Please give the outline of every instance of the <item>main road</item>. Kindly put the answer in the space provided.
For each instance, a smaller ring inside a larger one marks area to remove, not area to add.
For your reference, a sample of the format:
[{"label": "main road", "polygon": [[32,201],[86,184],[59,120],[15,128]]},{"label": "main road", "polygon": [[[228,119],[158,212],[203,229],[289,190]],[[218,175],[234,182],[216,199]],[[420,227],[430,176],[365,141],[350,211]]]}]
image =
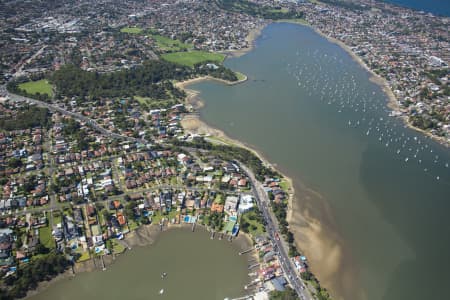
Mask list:
[{"label": "main road", "polygon": [[11,100],[17,102],[25,102],[32,103],[38,106],[47,108],[51,111],[60,113],[66,115],[84,122],[95,130],[107,136],[118,139],[125,140],[133,142],[140,142],[145,143],[146,141],[118,134],[106,129],[99,125],[96,121],[81,114],[69,111],[57,105],[52,104],[42,101],[26,97],[11,93],[7,90],[5,84],[0,87],[0,95],[7,96]]},{"label": "main road", "polygon": [[238,164],[247,174],[252,184],[252,188],[255,196],[258,207],[261,211],[267,223],[266,228],[268,234],[275,243],[278,254],[280,258],[281,266],[291,285],[302,300],[313,300],[313,298],[307,289],[295,270],[295,267],[292,261],[289,257],[286,243],[281,239],[276,237],[278,234],[278,223],[275,218],[275,217],[269,210],[269,204],[270,204],[268,196],[262,185],[255,177],[252,171],[242,163]]}]

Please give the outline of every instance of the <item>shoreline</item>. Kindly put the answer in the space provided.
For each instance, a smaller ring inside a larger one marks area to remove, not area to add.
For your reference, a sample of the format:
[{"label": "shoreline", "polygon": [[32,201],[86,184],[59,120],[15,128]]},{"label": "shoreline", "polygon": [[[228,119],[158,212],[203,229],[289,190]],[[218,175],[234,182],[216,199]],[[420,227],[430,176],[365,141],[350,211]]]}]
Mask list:
[{"label": "shoreline", "polygon": [[251,51],[255,48],[255,43],[256,39],[260,36],[263,30],[266,26],[270,24],[270,22],[269,22],[265,24],[260,24],[251,30],[249,32],[246,38],[246,40],[249,46],[245,48],[240,49],[228,50],[220,51],[218,52],[223,54],[227,57],[225,58],[234,57],[240,57],[246,54]]},{"label": "shoreline", "polygon": [[[371,69],[367,65],[362,58],[352,51],[350,47],[343,42],[333,37],[328,36],[313,26],[309,24],[302,24],[291,22],[288,23],[303,25],[309,27],[315,31],[316,33],[325,38],[330,42],[337,45],[350,55],[352,59],[360,65],[364,69],[370,74],[369,80],[379,86],[387,97],[387,103],[386,105],[389,109],[399,111],[402,109],[398,103],[398,100],[388,83],[386,79],[377,74]],[[437,136],[427,131],[417,127],[413,126],[409,121],[407,115],[403,115],[397,118],[401,119],[405,126],[415,131],[423,134],[426,138],[430,138],[441,145],[447,148],[450,148],[450,142],[443,137]]]},{"label": "shoreline", "polygon": [[[306,187],[302,182],[297,183],[298,191],[294,186],[294,181],[275,165],[271,163],[259,152],[250,145],[228,136],[224,131],[212,126],[201,119],[199,114],[188,114],[182,117],[181,125],[186,133],[202,135],[211,142],[222,143],[244,148],[255,154],[265,165],[269,166],[279,173],[287,183],[288,205],[286,220],[294,235],[296,247],[307,256],[312,263],[310,269],[328,290],[334,299],[345,299],[346,297],[343,287],[353,280],[350,274],[340,274],[340,267],[349,262],[349,258],[344,255],[344,243],[337,231],[333,230],[334,219],[327,204],[319,193]],[[176,86],[186,92],[187,96],[185,102],[186,106],[191,106],[196,110],[201,109],[205,104],[199,96],[200,92],[189,88],[189,85],[199,82],[208,80],[208,78],[199,78],[191,80],[180,82]],[[354,294],[358,294],[361,299],[367,299],[363,291],[354,289]],[[314,200],[320,208],[318,213],[308,202]],[[297,22],[288,22],[294,24],[309,26],[309,24],[301,24]],[[352,273],[357,273],[352,267]],[[353,53],[352,57],[357,58]],[[216,139],[209,138],[214,136]],[[336,280],[342,276],[343,278]]]},{"label": "shoreline", "polygon": [[[182,223],[180,224],[170,224],[161,231],[158,224],[142,225],[135,230],[130,232],[123,240],[131,247],[150,247],[156,242],[160,235],[173,230],[177,230],[190,229],[192,224]],[[39,282],[36,288],[27,292],[26,296],[19,299],[29,299],[43,292],[57,283],[64,280],[73,280],[77,274],[102,271],[101,267],[95,264],[100,262],[100,257],[94,257],[85,261],[75,263],[72,268],[68,268],[67,270],[48,281],[43,281]],[[247,249],[255,243],[251,235],[243,232],[241,232],[233,240],[236,250],[241,251]],[[103,255],[103,259],[107,268],[114,265],[114,262],[123,254],[132,251],[126,248],[123,252],[112,255]],[[204,224],[197,224],[205,233],[210,231]],[[255,259],[259,259],[259,258],[254,251],[248,254],[248,255]]]},{"label": "shoreline", "polygon": [[[264,156],[250,145],[230,137],[223,131],[208,124],[197,115],[187,114],[181,119],[181,124],[185,132],[194,135],[203,135],[208,142],[223,144],[245,148],[253,153],[266,165],[278,172],[287,183],[288,205],[286,220],[295,238],[295,245],[299,251],[305,255],[311,263],[309,267],[312,272],[328,291],[334,300],[347,299],[343,286],[354,280],[350,275],[342,273],[341,266],[350,264],[349,257],[344,255],[345,244],[339,234],[334,229],[334,220],[328,204],[319,193],[306,187],[303,182],[294,183],[292,179],[275,164],[270,163]],[[203,107],[204,103],[198,96],[199,91],[183,88],[190,95],[186,99],[186,105],[192,105],[196,109]],[[352,291],[359,295],[361,300],[367,299],[362,291]],[[312,207],[311,202],[320,207],[318,213],[316,208]],[[352,272],[356,273],[352,267]]]}]

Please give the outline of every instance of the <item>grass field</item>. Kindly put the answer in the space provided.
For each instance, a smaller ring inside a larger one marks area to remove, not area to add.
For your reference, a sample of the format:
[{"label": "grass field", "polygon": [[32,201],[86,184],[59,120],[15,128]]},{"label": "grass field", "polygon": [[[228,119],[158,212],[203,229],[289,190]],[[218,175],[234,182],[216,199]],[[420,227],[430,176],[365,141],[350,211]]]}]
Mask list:
[{"label": "grass field", "polygon": [[39,239],[40,241],[46,248],[51,249],[55,247],[55,243],[51,233],[52,230],[51,230],[50,226],[47,226],[39,228]]},{"label": "grass field", "polygon": [[250,234],[254,237],[255,237],[264,233],[264,228],[263,224],[259,223],[256,218],[256,213],[255,211],[251,211],[245,213],[241,215],[241,218],[249,224],[248,230]]},{"label": "grass field", "polygon": [[138,104],[144,105],[148,104],[148,103],[153,101],[152,98],[139,96],[134,96],[134,98],[140,103]]},{"label": "grass field", "polygon": [[280,188],[286,192],[290,191],[289,190],[289,183],[285,180],[284,179],[280,182],[279,186],[280,184]]},{"label": "grass field", "polygon": [[187,49],[192,49],[194,45],[184,43],[178,40],[174,40],[170,38],[154,34],[156,35],[152,35],[152,39],[154,39],[159,49],[165,51],[179,51]]},{"label": "grass field", "polygon": [[142,32],[143,30],[141,28],[137,27],[125,27],[120,30],[120,31],[124,33],[134,34],[138,34]]},{"label": "grass field", "polygon": [[181,52],[167,53],[160,56],[165,60],[183,65],[191,67],[198,63],[208,61],[212,61],[218,63],[222,63],[225,57],[223,54],[203,51],[192,51],[188,52]]},{"label": "grass field", "polygon": [[41,80],[35,81],[31,81],[19,84],[19,89],[26,91],[29,94],[33,94],[33,95],[38,93],[42,94],[46,94],[50,96],[54,95],[53,94],[52,90],[52,86],[47,80],[43,79]]}]

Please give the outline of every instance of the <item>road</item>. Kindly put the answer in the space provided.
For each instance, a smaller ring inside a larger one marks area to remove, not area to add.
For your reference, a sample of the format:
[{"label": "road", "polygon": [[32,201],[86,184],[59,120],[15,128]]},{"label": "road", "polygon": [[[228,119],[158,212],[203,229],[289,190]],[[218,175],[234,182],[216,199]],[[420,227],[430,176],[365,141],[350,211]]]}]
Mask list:
[{"label": "road", "polygon": [[131,141],[132,142],[137,142],[146,143],[147,141],[114,133],[106,129],[99,125],[96,121],[81,114],[69,111],[56,105],[30,98],[10,93],[6,90],[6,86],[2,85],[4,86],[0,86],[0,95],[9,96],[11,101],[32,103],[38,106],[47,108],[51,111],[60,113],[82,121],[91,127],[95,130],[107,136],[118,139]]},{"label": "road", "polygon": [[274,241],[280,258],[281,266],[289,282],[298,295],[303,300],[313,300],[313,299],[305,285],[298,276],[294,264],[288,255],[288,251],[286,243],[281,239],[276,239],[275,237],[278,230],[278,225],[274,215],[269,210],[269,200],[268,195],[265,191],[261,183],[257,181],[252,171],[240,162],[239,165],[247,174],[250,179],[258,207],[262,213],[267,223],[266,228],[267,232],[273,241]]},{"label": "road", "polygon": [[[90,203],[96,204],[100,204],[107,205],[111,201],[124,199],[125,195],[130,195],[143,194],[149,192],[153,192],[159,190],[175,190],[196,192],[215,192],[238,193],[235,191],[227,190],[223,190],[205,187],[190,187],[179,185],[174,185],[162,184],[150,188],[131,190],[127,191],[120,195],[112,196],[108,197],[108,199],[95,201]],[[3,216],[9,215],[13,215],[17,216],[48,211],[61,210],[72,205],[69,203],[65,203],[55,202],[55,204],[49,206],[39,207],[27,208],[23,210],[14,210],[9,213],[3,212]],[[77,208],[85,205],[85,203],[81,204],[76,204],[72,206]]]}]

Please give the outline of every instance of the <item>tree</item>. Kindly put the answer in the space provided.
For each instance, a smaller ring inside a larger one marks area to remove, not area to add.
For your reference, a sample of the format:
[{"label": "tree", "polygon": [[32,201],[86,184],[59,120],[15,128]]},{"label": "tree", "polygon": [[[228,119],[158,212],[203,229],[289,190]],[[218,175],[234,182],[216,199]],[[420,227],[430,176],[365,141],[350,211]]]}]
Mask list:
[{"label": "tree", "polygon": [[272,300],[295,300],[299,299],[296,293],[292,288],[288,287],[283,291],[271,291],[269,295],[269,299]]},{"label": "tree", "polygon": [[111,220],[112,216],[110,212],[108,211],[110,210],[104,209],[100,212],[102,212],[103,217],[105,221],[109,222]]},{"label": "tree", "polygon": [[8,164],[8,165],[10,168],[14,168],[21,167],[22,165],[22,161],[18,158],[12,157],[14,158],[9,159]]},{"label": "tree", "polygon": [[301,272],[301,276],[302,280],[309,281],[313,278],[313,274],[311,272],[307,271],[306,271],[302,273]]},{"label": "tree", "polygon": [[125,216],[130,220],[134,220],[135,218],[135,209],[137,205],[135,201],[132,201],[128,203],[125,208],[124,211]]}]

